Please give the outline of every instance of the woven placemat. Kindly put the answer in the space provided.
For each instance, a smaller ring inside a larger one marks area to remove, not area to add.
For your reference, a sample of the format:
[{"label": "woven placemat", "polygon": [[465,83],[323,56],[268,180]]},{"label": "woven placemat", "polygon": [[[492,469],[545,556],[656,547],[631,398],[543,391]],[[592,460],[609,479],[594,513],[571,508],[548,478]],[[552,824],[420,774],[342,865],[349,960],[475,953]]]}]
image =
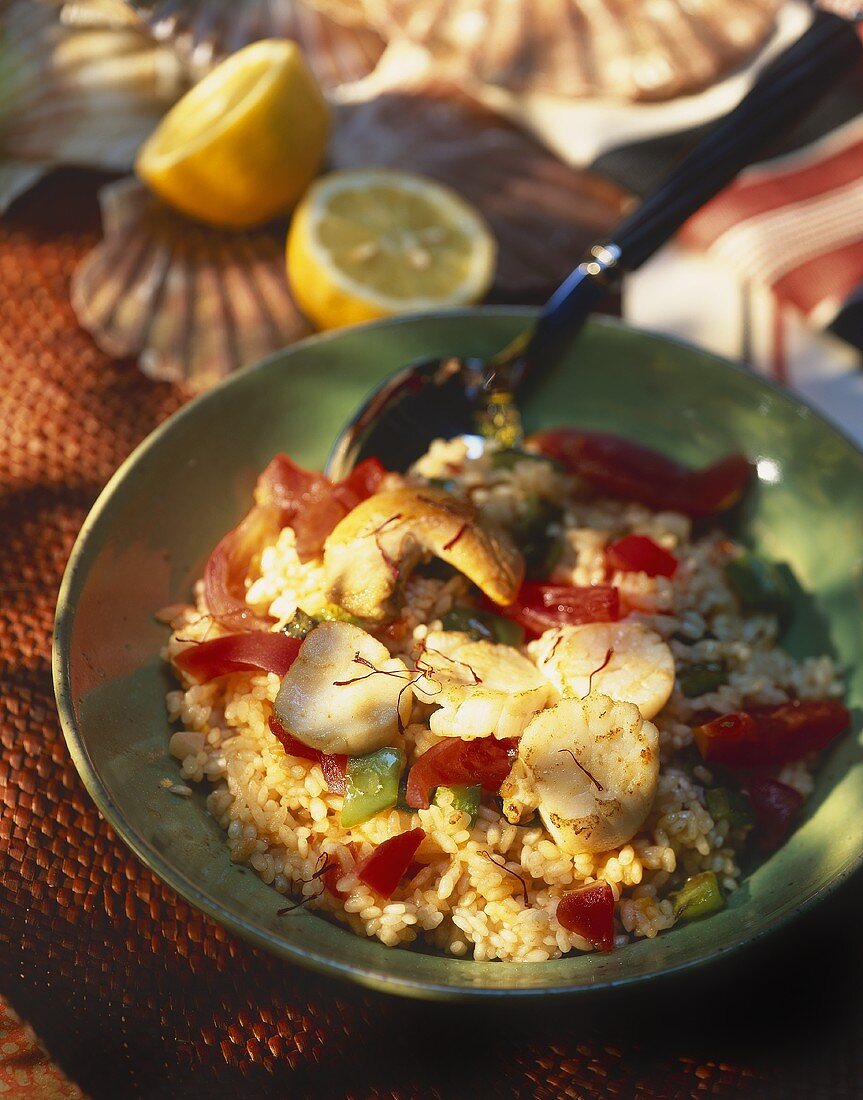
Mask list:
[{"label": "woven placemat", "polygon": [[94,1098],[157,1097],[539,1097],[855,1097],[863,1095],[863,1050],[861,1046],[863,963],[857,926],[863,893],[859,877],[813,914],[724,966],[613,995],[545,1004],[510,1001],[491,1007],[414,1004],[366,992],[275,961],[207,921],[154,878],[122,845],[95,809],[74,769],[57,724],[50,678],[50,642],[55,596],[76,533],[99,490],[133,445],[183,401],[174,389],[146,381],[131,362],[110,362],[76,326],[68,301],[69,274],[99,234],[95,175],[66,171],[44,182],[0,223],[0,836],[0,991],[31,1024],[69,1076]]}]

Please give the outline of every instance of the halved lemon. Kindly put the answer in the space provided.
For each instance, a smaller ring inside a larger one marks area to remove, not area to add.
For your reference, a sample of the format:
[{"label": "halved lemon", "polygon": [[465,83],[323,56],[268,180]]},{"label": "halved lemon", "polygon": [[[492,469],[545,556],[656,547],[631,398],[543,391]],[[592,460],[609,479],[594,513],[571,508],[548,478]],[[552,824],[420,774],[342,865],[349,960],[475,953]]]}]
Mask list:
[{"label": "halved lemon", "polygon": [[222,227],[243,228],[262,223],[293,207],[318,170],[325,152],[329,126],[328,106],[296,43],[275,39],[259,41],[228,57],[179,100],[140,149],[136,162],[137,174],[170,205],[195,218]]},{"label": "halved lemon", "polygon": [[494,237],[481,215],[450,189],[426,177],[388,169],[359,169],[332,173],[318,180],[309,190],[294,214],[287,241],[287,269],[292,291],[301,309],[319,329],[329,329],[392,315],[465,305],[479,300],[486,292],[494,275],[496,248]]}]

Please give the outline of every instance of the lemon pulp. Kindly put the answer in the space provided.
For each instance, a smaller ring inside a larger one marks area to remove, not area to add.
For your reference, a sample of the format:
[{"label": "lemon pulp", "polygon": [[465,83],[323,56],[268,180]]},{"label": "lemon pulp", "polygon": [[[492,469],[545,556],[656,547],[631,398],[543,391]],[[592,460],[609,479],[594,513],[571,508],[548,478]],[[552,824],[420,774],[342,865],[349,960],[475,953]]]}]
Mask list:
[{"label": "lemon pulp", "polygon": [[495,243],[482,217],[453,191],[428,178],[392,170],[362,169],[331,174],[315,183],[298,208],[287,240],[288,275],[298,304],[319,328],[331,328],[397,313],[461,305],[478,300],[486,292],[494,273]]}]

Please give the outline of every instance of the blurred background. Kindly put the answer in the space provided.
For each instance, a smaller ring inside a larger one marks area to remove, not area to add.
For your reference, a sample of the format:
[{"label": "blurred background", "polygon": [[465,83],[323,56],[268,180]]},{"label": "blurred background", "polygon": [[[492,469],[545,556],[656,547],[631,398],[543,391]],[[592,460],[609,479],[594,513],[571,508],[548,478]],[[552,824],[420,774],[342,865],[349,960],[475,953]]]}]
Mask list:
[{"label": "blurred background", "polygon": [[[283,260],[292,210],[307,204],[309,186],[333,170],[387,167],[431,177],[465,197],[494,235],[498,257],[484,284],[427,300],[539,304],[630,204],[659,180],[716,118],[734,105],[773,55],[804,31],[814,14],[804,0],[212,0],[3,0],[0,48],[0,211],[10,207],[48,173],[66,164],[103,170],[46,191],[45,207],[98,195],[101,240],[76,263],[69,290],[77,321],[108,356],[134,359],[145,373],[194,393],[313,329],[417,307],[423,296],[388,297],[398,267],[375,272],[379,239],[354,250],[377,288],[373,308],[321,310],[302,291],[339,280],[309,259],[310,243],[297,243],[294,276]],[[682,336],[795,386],[849,431],[863,422],[863,402],[858,373],[863,335],[860,288],[863,277],[863,72],[825,95],[816,109],[691,223],[607,305],[635,324]],[[255,118],[259,86],[273,69],[286,70],[265,125]],[[274,39],[295,44],[298,57],[256,62],[249,44]],[[227,208],[251,178],[240,227]],[[417,271],[435,252],[413,247],[408,268]],[[273,179],[292,181],[280,194]]]}]

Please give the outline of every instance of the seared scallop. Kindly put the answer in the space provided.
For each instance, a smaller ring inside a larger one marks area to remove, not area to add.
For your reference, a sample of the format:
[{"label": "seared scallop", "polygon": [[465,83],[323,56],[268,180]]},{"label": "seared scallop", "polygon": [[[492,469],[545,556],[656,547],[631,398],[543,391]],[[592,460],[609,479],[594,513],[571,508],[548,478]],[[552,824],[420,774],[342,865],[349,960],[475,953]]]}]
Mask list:
[{"label": "seared scallop", "polygon": [[675,669],[672,651],[657,633],[638,623],[618,622],[567,626],[548,631],[527,648],[537,666],[552,681],[560,696],[582,698],[592,691],[606,694],[616,700],[635,703],[645,718],[651,718],[659,712],[668,700],[674,687]]},{"label": "seared scallop", "polygon": [[551,685],[530,661],[513,647],[474,640],[466,633],[441,631],[428,633],[418,665],[422,675],[415,683],[414,690],[418,698],[439,708],[430,717],[430,729],[440,736],[470,738],[492,736],[503,739],[520,736],[526,725],[545,706],[551,692]]},{"label": "seared scallop", "polygon": [[514,765],[501,790],[505,817],[515,823],[537,810],[559,848],[572,855],[614,849],[630,840],[642,826],[652,807],[659,775],[659,741],[657,728],[643,718],[635,704],[611,700],[607,695],[596,694],[581,699],[566,699],[535,717],[524,731]]},{"label": "seared scallop", "polygon": [[409,720],[412,700],[409,671],[402,660],[391,657],[385,646],[356,625],[342,622],[324,622],[313,629],[304,640],[296,660],[283,679],[275,704],[276,715],[291,734],[306,745],[328,754],[362,755],[398,741],[399,727]]},{"label": "seared scallop", "polygon": [[398,589],[419,562],[436,556],[460,571],[497,604],[509,604],[515,598],[524,575],[524,559],[508,534],[481,518],[473,506],[439,489],[405,487],[375,494],[353,509],[333,530],[324,546],[324,563],[330,598],[354,616],[373,622],[384,622],[396,616]]}]

